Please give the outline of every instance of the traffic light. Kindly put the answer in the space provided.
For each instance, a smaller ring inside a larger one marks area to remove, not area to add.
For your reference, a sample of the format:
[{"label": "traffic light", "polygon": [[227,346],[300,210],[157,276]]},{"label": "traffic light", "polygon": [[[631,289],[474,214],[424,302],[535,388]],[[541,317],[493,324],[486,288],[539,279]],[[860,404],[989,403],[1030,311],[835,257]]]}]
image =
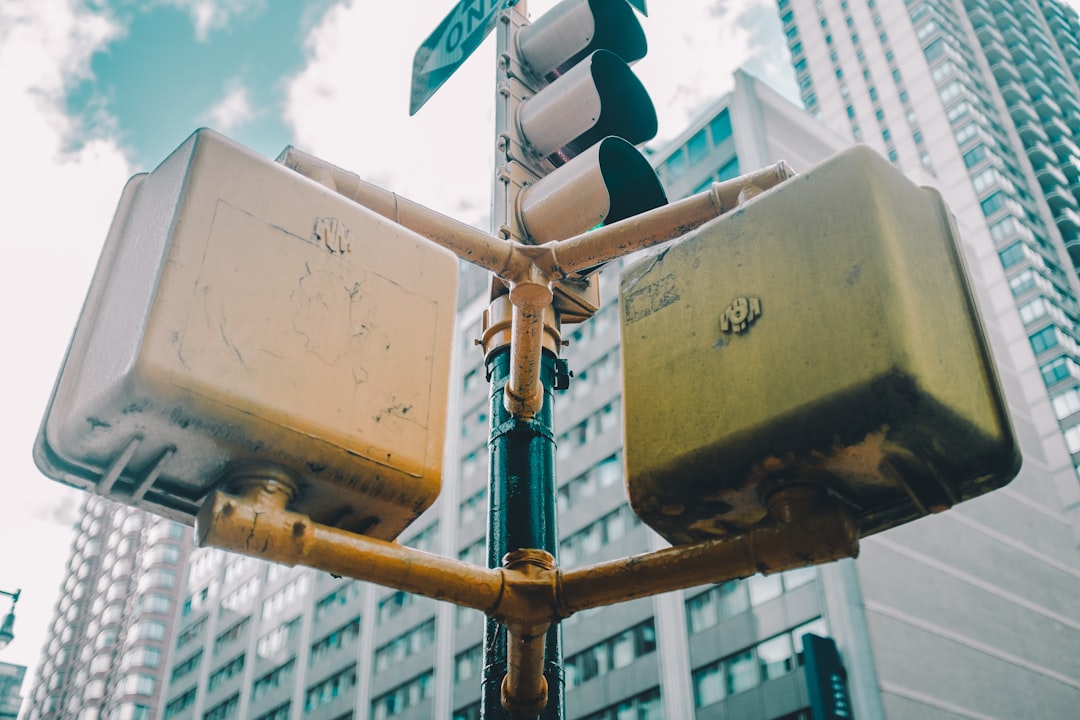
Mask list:
[{"label": "traffic light", "polygon": [[1020,457],[966,274],[950,213],[935,191],[917,187],[871,150],[858,146],[765,193],[623,271],[621,280],[626,468],[629,499],[639,517],[676,545],[745,531],[767,519],[769,495],[791,485],[813,485],[851,509],[861,536],[884,530],[1005,485],[1018,473]]},{"label": "traffic light", "polygon": [[[506,76],[500,90],[508,107],[500,146],[505,152],[505,161],[498,172],[505,186],[503,216],[509,220],[505,233],[527,243],[538,244],[575,236],[601,224],[612,223],[665,204],[667,195],[647,158],[634,146],[653,138],[657,130],[656,111],[647,93],[628,65],[644,57],[648,45],[632,5],[626,0],[565,0],[529,25],[518,12],[509,53],[501,59]],[[555,305],[565,322],[584,319],[594,311],[598,297],[585,279],[577,278],[555,288]]]},{"label": "traffic light", "polygon": [[320,523],[391,540],[434,500],[440,489],[458,262],[451,253],[326,188],[211,131],[197,131],[152,173],[134,176],[125,189],[34,449],[36,462],[47,476],[190,524],[204,497],[231,477],[268,465],[297,488],[293,508]]}]

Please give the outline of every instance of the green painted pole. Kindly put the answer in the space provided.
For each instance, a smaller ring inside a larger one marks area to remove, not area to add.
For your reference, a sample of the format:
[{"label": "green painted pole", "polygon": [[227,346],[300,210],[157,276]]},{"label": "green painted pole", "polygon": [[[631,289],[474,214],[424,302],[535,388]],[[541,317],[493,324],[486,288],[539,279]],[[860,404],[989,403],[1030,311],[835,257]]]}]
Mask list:
[{"label": "green painted pole", "polygon": [[[555,458],[556,443],[553,434],[553,396],[557,359],[546,350],[542,356],[541,379],[545,391],[542,410],[532,419],[515,418],[505,409],[503,397],[510,370],[510,348],[506,347],[493,352],[486,362],[491,385],[490,402],[489,475],[487,547],[488,567],[500,567],[505,554],[519,549],[542,549],[557,557],[558,543],[556,503]],[[506,631],[489,618],[485,628],[482,691],[482,719],[500,720],[511,716],[501,706],[501,684],[507,669]],[[539,717],[543,720],[563,720],[565,711],[562,660],[561,626],[555,623],[548,632],[545,655],[545,675],[548,685],[548,704]]]}]

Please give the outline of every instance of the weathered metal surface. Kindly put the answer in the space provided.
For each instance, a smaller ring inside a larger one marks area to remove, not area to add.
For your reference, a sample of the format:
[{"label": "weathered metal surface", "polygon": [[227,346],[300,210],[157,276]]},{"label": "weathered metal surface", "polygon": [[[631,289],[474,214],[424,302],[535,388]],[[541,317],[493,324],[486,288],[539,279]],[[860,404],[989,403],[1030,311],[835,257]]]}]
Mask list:
[{"label": "weathered metal surface", "polygon": [[749,530],[720,539],[671,548],[560,573],[559,601],[561,615],[567,615],[597,606],[608,605],[679,589],[747,577],[757,573],[771,574],[794,568],[824,563],[858,555],[858,532],[849,512],[842,504],[812,486],[793,486],[780,491],[771,497],[768,517]]},{"label": "weathered metal surface", "polygon": [[490,613],[495,611],[504,592],[504,581],[500,570],[490,570],[400,545],[325,526],[305,515],[286,509],[294,500],[296,481],[292,474],[279,468],[255,466],[232,475],[228,483],[230,492],[216,491],[208,498],[197,517],[196,535],[199,545],[216,547],[291,566],[304,565],[339,575],[352,577]]},{"label": "weathered metal surface", "polygon": [[[489,503],[487,552],[488,566],[495,569],[516,558],[521,550],[540,550],[557,557],[559,536],[556,504],[555,447],[553,428],[554,383],[557,359],[553,353],[541,352],[539,373],[542,390],[540,409],[526,419],[514,415],[505,399],[515,360],[509,347],[489,353],[485,361],[490,380]],[[554,572],[540,572],[534,563],[506,564],[506,575],[515,577],[515,588],[509,590],[485,627],[484,644],[485,669],[481,697],[488,717],[500,717],[503,704],[503,683],[512,657],[526,663],[514,673],[542,671],[548,697],[541,716],[545,720],[561,720],[564,706],[561,631],[557,623],[544,631],[543,626],[554,621],[552,591],[544,592],[538,583],[554,588]],[[525,691],[511,694],[527,705],[540,681],[535,676],[532,683],[524,681]],[[528,647],[512,647],[522,643]]]},{"label": "weathered metal surface", "polygon": [[197,131],[152,173],[132,180],[120,204],[39,436],[34,456],[46,475],[191,524],[200,501],[230,468],[245,462],[271,462],[287,467],[300,479],[296,507],[320,522],[391,540],[433,501],[440,490],[458,266],[452,254],[401,226],[211,131]]},{"label": "weathered metal surface", "polygon": [[751,529],[766,516],[768,493],[792,480],[816,483],[849,504],[865,536],[1002,486],[1018,472],[1019,455],[948,211],[937,192],[917,187],[871,150],[858,146],[757,198],[624,271],[621,281],[627,484],[632,506],[643,520],[676,545]]},{"label": "weathered metal surface", "polygon": [[[287,508],[296,493],[296,478],[283,468],[261,465],[239,470],[229,478],[228,492],[218,490],[206,501],[197,518],[196,533],[199,545],[217,547],[288,565],[304,565],[479,610],[487,614],[483,700],[491,718],[505,711],[518,718],[559,718],[563,709],[560,621],[574,612],[694,586],[779,571],[858,555],[858,530],[846,508],[813,485],[794,485],[776,492],[769,501],[769,521],[732,537],[641,555],[566,572],[555,567],[556,534],[553,487],[553,442],[542,424],[511,419],[495,390],[491,408],[502,417],[493,442],[489,566],[485,568],[325,526]],[[507,349],[497,353],[495,374],[505,379],[508,369]]]}]

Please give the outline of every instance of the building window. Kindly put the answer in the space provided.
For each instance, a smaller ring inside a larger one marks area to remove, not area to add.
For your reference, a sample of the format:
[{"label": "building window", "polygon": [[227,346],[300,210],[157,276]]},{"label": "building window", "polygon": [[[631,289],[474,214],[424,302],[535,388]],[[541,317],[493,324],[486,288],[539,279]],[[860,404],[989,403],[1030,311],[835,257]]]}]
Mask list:
[{"label": "building window", "polygon": [[132,674],[125,677],[121,686],[121,694],[126,695],[136,695],[149,696],[153,695],[155,686],[155,680],[153,676],[142,674]]},{"label": "building window", "polygon": [[181,649],[200,636],[206,624],[206,618],[203,617],[189,627],[179,633],[176,643],[176,648]]},{"label": "building window", "polygon": [[989,217],[1005,207],[1006,203],[1006,196],[1002,191],[998,190],[993,193],[980,203],[984,216]]},{"label": "building window", "polygon": [[454,656],[455,657],[454,674],[455,682],[461,682],[470,679],[479,675],[482,658],[482,645],[478,644]]},{"label": "building window", "polygon": [[359,597],[361,588],[358,582],[354,580],[349,580],[344,584],[318,600],[315,606],[314,616],[316,621],[321,620],[325,615]]},{"label": "building window", "polygon": [[1029,336],[1030,343],[1036,355],[1037,355],[1061,344],[1060,334],[1057,328],[1053,326],[1049,326]]},{"label": "building window", "polygon": [[168,720],[180,714],[195,703],[196,695],[196,688],[192,688],[168,703],[165,708],[164,715],[164,720]]},{"label": "building window", "polygon": [[692,677],[696,707],[703,708],[718,702],[729,696],[754,688],[763,682],[781,677],[794,672],[796,666],[802,664],[802,637],[808,633],[825,635],[826,629],[823,620],[819,618],[787,632],[764,641],[754,646],[720,659],[694,671]]},{"label": "building window", "polygon": [[309,575],[305,574],[294,579],[263,601],[261,618],[265,619],[278,616],[284,609],[300,600],[307,592],[310,580]]},{"label": "building window", "polygon": [[252,606],[255,596],[259,594],[259,578],[248,578],[244,583],[227,595],[221,598],[221,612],[223,613],[229,610],[233,612],[247,612]]},{"label": "building window", "polygon": [[151,716],[150,708],[144,705],[132,703],[122,703],[111,717],[111,720],[150,720]]},{"label": "building window", "polygon": [[252,695],[253,700],[259,699],[276,688],[284,686],[291,678],[295,665],[295,659],[290,659],[285,663],[276,667],[267,673],[256,679],[253,684]]},{"label": "building window", "polygon": [[273,709],[268,712],[258,716],[255,720],[289,720],[291,715],[291,702],[287,702]]},{"label": "building window", "polygon": [[1030,301],[1019,306],[1019,311],[1022,322],[1026,325],[1049,315],[1054,320],[1063,325],[1070,324],[1064,312],[1052,301],[1040,295]]},{"label": "building window", "polygon": [[123,669],[136,668],[136,667],[153,668],[159,667],[162,655],[161,650],[153,647],[142,646],[138,646],[127,651],[124,656],[121,665]]},{"label": "building window", "polygon": [[588,681],[629,665],[638,658],[655,651],[656,643],[654,622],[651,618],[645,622],[624,631],[566,659],[564,666],[567,688],[576,687]]},{"label": "building window", "polygon": [[693,634],[713,626],[724,620],[777,597],[783,592],[789,591],[813,581],[817,576],[816,568],[808,567],[768,576],[756,575],[745,581],[730,581],[716,585],[686,600],[686,612],[688,633]]},{"label": "building window", "polygon": [[418,596],[401,591],[397,591],[381,599],[378,604],[377,617],[377,621],[381,625],[395,617],[404,610],[417,602]]},{"label": "building window", "polygon": [[597,712],[584,717],[583,720],[663,720],[663,709],[660,688],[656,687]]},{"label": "building window", "polygon": [[436,519],[436,521],[411,537],[401,543],[415,549],[427,552],[433,552],[439,547],[440,531],[440,525]]},{"label": "building window", "polygon": [[386,720],[403,712],[407,709],[419,704],[431,694],[433,673],[429,671],[373,700],[372,705],[372,715],[375,720]]},{"label": "building window", "polygon": [[722,181],[733,178],[738,176],[740,171],[739,166],[739,162],[737,157],[733,157],[723,165],[720,168],[717,173],[717,180]]},{"label": "building window", "polygon": [[435,619],[431,619],[411,629],[377,649],[374,655],[375,672],[379,672],[407,658],[425,651],[434,645],[435,637]]},{"label": "building window", "polygon": [[239,694],[235,694],[224,701],[216,705],[203,715],[203,720],[227,720],[235,716],[235,714],[239,707]]},{"label": "building window", "polygon": [[662,166],[668,177],[672,180],[676,180],[682,177],[687,171],[687,162],[682,147],[674,151],[664,162]]},{"label": "building window", "polygon": [[999,252],[999,257],[1004,268],[1008,268],[1016,264],[1025,258],[1028,253],[1026,246],[1020,242],[1016,242]]},{"label": "building window", "polygon": [[477,491],[460,503],[459,508],[459,525],[462,527],[470,527],[472,523],[485,516],[487,507],[487,490],[485,486]]},{"label": "building window", "polygon": [[171,545],[158,545],[151,548],[146,555],[146,564],[155,564],[160,563],[175,564],[179,562],[181,553],[178,547]]},{"label": "building window", "polygon": [[466,706],[454,711],[452,715],[452,720],[481,720],[481,705],[478,701],[474,703]]},{"label": "building window", "polygon": [[176,574],[173,570],[166,568],[156,568],[145,573],[139,578],[138,585],[140,592],[146,592],[153,588],[170,589],[174,587],[176,578]]},{"label": "building window", "polygon": [[560,486],[557,493],[558,507],[559,512],[565,512],[586,502],[595,496],[601,489],[620,483],[623,478],[621,456],[617,453],[604,459],[585,472]]},{"label": "building window", "polygon": [[758,645],[757,652],[762,679],[766,681],[780,677],[793,671],[795,666],[795,660],[791,637],[786,634],[771,639]]},{"label": "building window", "polygon": [[689,163],[694,166],[707,158],[709,153],[709,142],[704,127],[692,136],[687,145],[687,152]]},{"label": "building window", "polygon": [[222,684],[226,682],[242,672],[245,664],[245,655],[238,655],[225,665],[215,671],[209,676],[208,683],[208,690],[213,691]]},{"label": "building window", "polygon": [[1080,452],[1080,426],[1074,426],[1065,430],[1064,435],[1067,446],[1070,453],[1073,454]]},{"label": "building window", "polygon": [[250,617],[245,617],[218,635],[214,641],[214,653],[220,652],[223,647],[239,639],[245,632],[250,622]]},{"label": "building window", "polygon": [[624,505],[591,523],[560,541],[560,564],[564,567],[572,567],[582,558],[597,552],[606,545],[621,538],[633,527],[641,523],[629,505]]},{"label": "building window", "polygon": [[729,657],[724,663],[726,692],[731,695],[754,688],[760,683],[760,676],[752,649]]},{"label": "building window", "polygon": [[192,655],[174,666],[171,672],[171,681],[175,682],[179,679],[187,675],[199,667],[204,652],[200,649]]},{"label": "building window", "polygon": [[305,712],[310,712],[316,708],[331,703],[338,697],[356,686],[357,682],[356,666],[352,665],[348,668],[307,689],[305,697]]},{"label": "building window", "polygon": [[1014,296],[1019,296],[1039,286],[1047,286],[1050,284],[1045,279],[1040,277],[1031,269],[1026,269],[1009,280],[1011,291]]},{"label": "building window", "polygon": [[168,596],[151,593],[140,597],[139,602],[139,611],[144,613],[167,614],[171,614],[171,600]]},{"label": "building window", "polygon": [[144,620],[139,622],[134,626],[132,636],[136,640],[155,640],[159,641],[165,638],[167,631],[167,627],[165,623],[157,620]]},{"label": "building window", "polygon": [[300,626],[300,617],[298,616],[280,625],[260,638],[256,647],[258,655],[265,658],[272,658],[278,656],[289,644],[295,638]]},{"label": "building window", "polygon": [[1070,377],[1080,380],[1080,367],[1073,359],[1066,356],[1062,356],[1040,366],[1040,370],[1045,384],[1049,386]]},{"label": "building window", "polygon": [[235,584],[238,580],[246,574],[252,571],[258,566],[258,562],[253,558],[245,556],[235,556],[229,558],[225,566],[224,579],[225,584],[231,586]]},{"label": "building window", "polygon": [[357,617],[320,639],[311,646],[310,661],[313,664],[323,657],[332,652],[354,643],[360,635],[361,619]]},{"label": "building window", "polygon": [[1080,411],[1080,388],[1075,386],[1053,396],[1052,402],[1055,413],[1058,419],[1063,419],[1079,411]]}]

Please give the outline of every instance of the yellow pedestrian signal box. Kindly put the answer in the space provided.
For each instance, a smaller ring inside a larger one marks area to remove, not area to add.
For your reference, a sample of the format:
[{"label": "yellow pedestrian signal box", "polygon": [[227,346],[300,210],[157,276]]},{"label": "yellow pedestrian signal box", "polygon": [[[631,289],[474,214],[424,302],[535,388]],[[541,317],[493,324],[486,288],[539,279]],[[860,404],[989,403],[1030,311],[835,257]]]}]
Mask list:
[{"label": "yellow pedestrian signal box", "polygon": [[34,450],[36,461],[47,476],[190,524],[205,495],[225,478],[252,464],[280,469],[298,486],[293,508],[322,523],[390,540],[433,502],[440,489],[458,262],[451,253],[296,173],[205,129],[194,134],[152,173],[133,177],[124,192]]},{"label": "yellow pedestrian signal box", "polygon": [[674,544],[718,537],[754,526],[766,518],[769,494],[792,484],[816,484],[852,510],[862,536],[887,529],[1002,486],[1018,473],[1020,457],[968,281],[951,216],[937,191],[917,187],[870,149],[858,146],[781,185],[626,269],[621,277],[627,490],[634,510],[648,524]]}]

